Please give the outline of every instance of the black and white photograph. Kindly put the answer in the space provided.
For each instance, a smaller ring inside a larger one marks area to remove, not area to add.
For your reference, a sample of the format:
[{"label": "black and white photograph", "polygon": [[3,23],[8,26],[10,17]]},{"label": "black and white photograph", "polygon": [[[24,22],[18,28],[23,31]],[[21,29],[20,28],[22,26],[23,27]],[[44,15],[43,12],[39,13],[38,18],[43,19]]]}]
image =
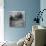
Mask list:
[{"label": "black and white photograph", "polygon": [[9,14],[9,26],[12,27],[24,27],[25,25],[25,11],[10,11]]}]

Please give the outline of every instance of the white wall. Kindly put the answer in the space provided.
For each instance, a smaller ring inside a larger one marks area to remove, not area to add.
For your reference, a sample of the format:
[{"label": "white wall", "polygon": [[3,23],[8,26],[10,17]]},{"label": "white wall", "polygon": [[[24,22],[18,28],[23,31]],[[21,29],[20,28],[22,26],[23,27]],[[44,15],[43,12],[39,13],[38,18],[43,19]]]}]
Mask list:
[{"label": "white wall", "polygon": [[[46,0],[40,0],[40,7],[41,11],[44,9],[46,9]],[[46,11],[43,12],[43,17],[44,21],[42,22],[41,20],[40,23],[41,25],[46,26]]]},{"label": "white wall", "polygon": [[4,6],[3,0],[0,0],[0,42],[4,41],[4,11],[3,4]]},{"label": "white wall", "polygon": [[46,0],[40,0],[40,9],[46,9]]},{"label": "white wall", "polygon": [[[41,10],[46,9],[46,0],[40,0],[40,8]],[[43,17],[44,21],[42,23],[40,20],[40,25],[42,25],[46,27],[46,10],[43,14]],[[45,41],[45,43],[46,43],[46,42]]]}]

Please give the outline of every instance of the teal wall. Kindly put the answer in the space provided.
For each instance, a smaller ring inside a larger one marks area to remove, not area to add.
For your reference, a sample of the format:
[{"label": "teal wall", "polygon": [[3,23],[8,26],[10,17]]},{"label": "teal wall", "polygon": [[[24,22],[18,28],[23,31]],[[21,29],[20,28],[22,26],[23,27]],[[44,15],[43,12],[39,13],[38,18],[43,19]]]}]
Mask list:
[{"label": "teal wall", "polygon": [[[5,38],[4,36],[5,40],[10,41],[17,41],[21,38],[24,37],[27,33],[32,31],[32,23],[35,23],[33,21],[34,17],[38,16],[36,15],[36,11],[37,13],[40,9],[40,0],[4,0],[4,34]],[[13,28],[9,27],[9,18],[8,11],[16,11],[17,10],[24,10],[26,15],[26,24],[25,28],[14,28],[16,27]]]}]

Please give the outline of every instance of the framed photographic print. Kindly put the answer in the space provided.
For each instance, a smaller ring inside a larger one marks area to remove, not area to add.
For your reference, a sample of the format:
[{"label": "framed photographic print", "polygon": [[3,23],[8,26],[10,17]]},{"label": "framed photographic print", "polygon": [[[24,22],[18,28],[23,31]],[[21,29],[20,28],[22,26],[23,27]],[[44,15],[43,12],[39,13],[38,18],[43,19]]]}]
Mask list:
[{"label": "framed photographic print", "polygon": [[9,11],[9,26],[12,27],[25,27],[25,11]]}]

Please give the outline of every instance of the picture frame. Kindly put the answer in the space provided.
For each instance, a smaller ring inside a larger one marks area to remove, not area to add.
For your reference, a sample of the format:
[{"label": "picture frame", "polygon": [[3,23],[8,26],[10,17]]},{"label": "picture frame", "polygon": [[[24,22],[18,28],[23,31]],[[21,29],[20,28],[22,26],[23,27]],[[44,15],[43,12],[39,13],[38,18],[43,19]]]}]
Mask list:
[{"label": "picture frame", "polygon": [[9,26],[12,27],[25,27],[25,11],[9,11]]}]

